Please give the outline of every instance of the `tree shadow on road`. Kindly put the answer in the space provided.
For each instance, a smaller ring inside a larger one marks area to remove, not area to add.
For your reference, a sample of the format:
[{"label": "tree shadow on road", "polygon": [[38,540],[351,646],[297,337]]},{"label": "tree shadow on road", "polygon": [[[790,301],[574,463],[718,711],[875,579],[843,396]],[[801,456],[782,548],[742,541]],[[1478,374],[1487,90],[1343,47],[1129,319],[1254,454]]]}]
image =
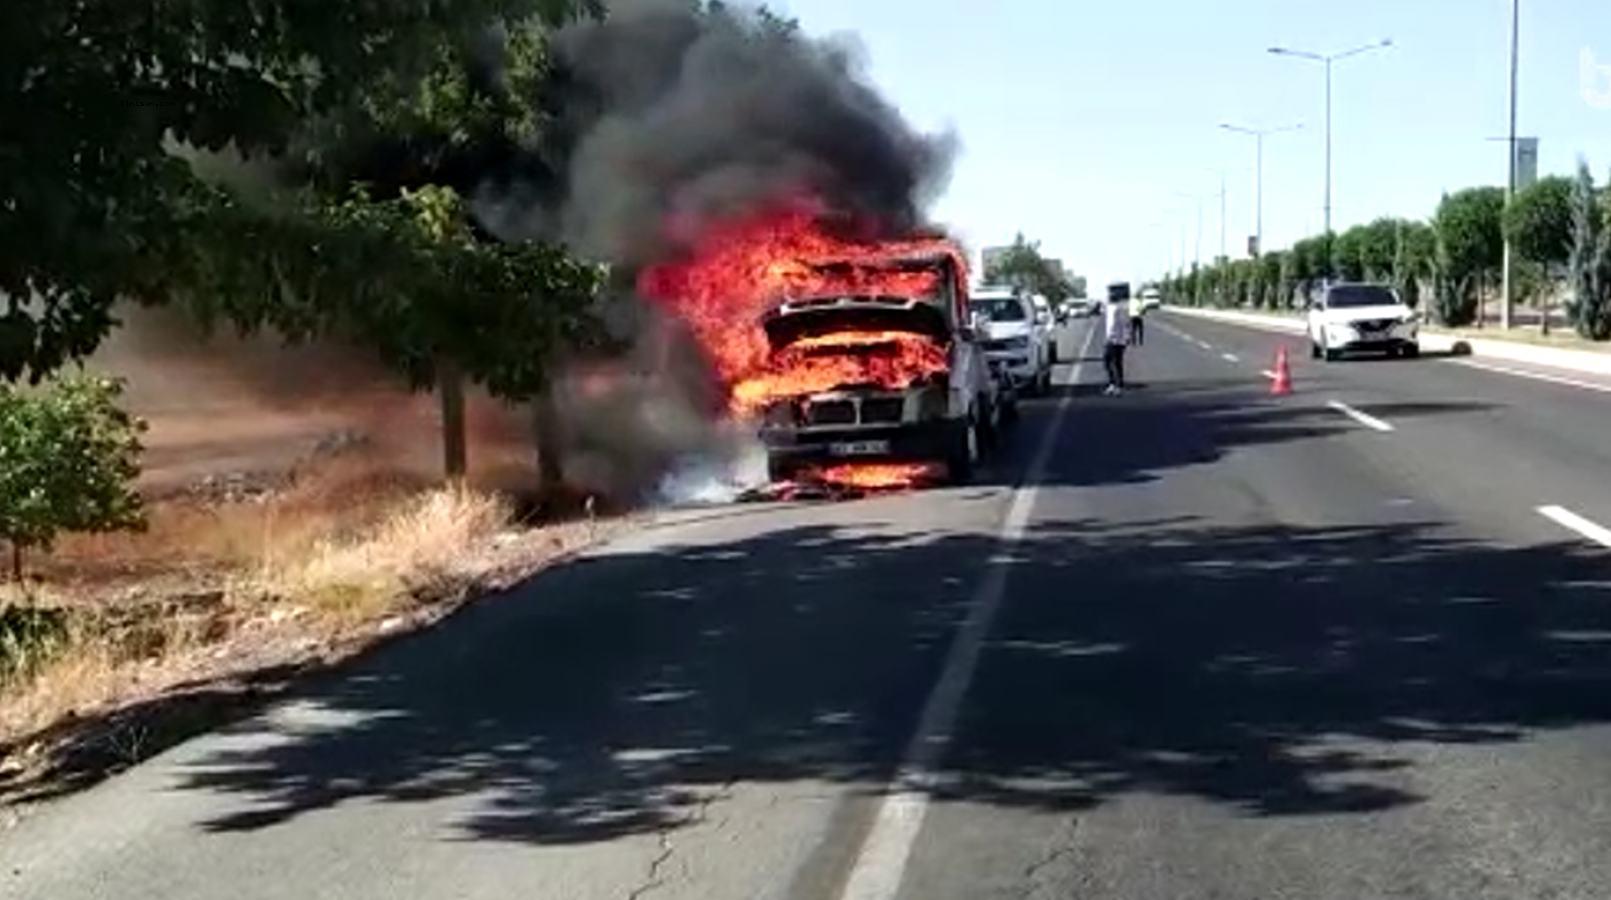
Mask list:
[{"label": "tree shadow on road", "polygon": [[[1366,811],[1417,802],[1410,756],[1364,755],[1359,744],[1524,741],[1533,732],[1611,721],[1611,606],[1599,579],[1602,560],[1566,545],[1514,549],[1458,540],[1433,522],[1327,528],[1227,527],[1180,516],[1122,528],[1093,521],[1040,521],[1008,546],[997,537],[1010,482],[1048,437],[1052,404],[1030,409],[993,483],[953,492],[943,506],[911,497],[757,517],[714,515],[672,531],[639,535],[548,573],[310,691],[304,703],[242,726],[178,762],[185,787],[215,795],[208,832],[252,831],[349,802],[427,804],[464,839],[573,844],[678,827],[724,791],[834,787],[876,793],[889,781],[960,622],[990,568],[1007,567],[1010,600],[987,648],[960,738],[935,789],[944,798],[1051,812],[1087,808],[1137,792],[1181,794],[1263,816]],[[1319,403],[1261,396],[1246,384],[1174,379],[1130,398],[1068,398],[1044,484],[1074,487],[1136,483],[1262,445],[1291,452],[1360,427]],[[1398,418],[1461,414],[1479,404],[1421,404],[1377,412]]]},{"label": "tree shadow on road", "polygon": [[1369,811],[1417,802],[1408,755],[1365,754],[1357,744],[1519,742],[1538,732],[1611,721],[1611,607],[1600,558],[1566,545],[1511,549],[1458,540],[1429,523],[1329,528],[1214,528],[1179,519],[1120,529],[1084,521],[1042,523],[1007,548],[990,536],[847,520],[841,525],[800,525],[732,541],[719,529],[691,530],[681,546],[626,545],[570,565],[366,664],[271,723],[247,723],[185,773],[188,789],[216,792],[227,811],[202,826],[216,832],[252,831],[347,802],[442,803],[463,839],[565,844],[676,827],[712,795],[734,788],[828,783],[875,791],[888,780],[984,566],[1010,566],[1011,601],[987,648],[958,744],[945,762],[939,793],[948,799],[1052,811],[1088,808],[1140,791],[1193,797],[1262,816]]},{"label": "tree shadow on road", "polygon": [[[1211,464],[1238,450],[1311,441],[1359,432],[1362,426],[1327,404],[1327,395],[1271,396],[1252,386],[1247,378],[1200,379],[1161,379],[1118,397],[1103,396],[1101,385],[1082,384],[1065,387],[1061,395],[1070,403],[1062,458],[1074,458],[1071,463],[1051,467],[1040,479],[1045,484],[1072,486],[1146,483],[1182,467]],[[1392,422],[1485,413],[1495,405],[1478,401],[1361,403],[1359,410]]]}]

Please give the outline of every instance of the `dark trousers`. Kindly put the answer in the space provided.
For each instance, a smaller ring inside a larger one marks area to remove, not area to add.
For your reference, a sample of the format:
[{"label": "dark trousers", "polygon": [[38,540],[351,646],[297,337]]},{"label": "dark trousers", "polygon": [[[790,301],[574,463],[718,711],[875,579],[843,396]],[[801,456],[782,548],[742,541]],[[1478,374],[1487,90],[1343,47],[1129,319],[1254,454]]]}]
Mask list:
[{"label": "dark trousers", "polygon": [[1126,346],[1118,343],[1106,343],[1104,349],[1103,362],[1109,386],[1123,387],[1125,383],[1124,361]]},{"label": "dark trousers", "polygon": [[1140,316],[1134,316],[1130,318],[1130,342],[1136,345],[1140,345],[1144,344],[1144,318]]}]

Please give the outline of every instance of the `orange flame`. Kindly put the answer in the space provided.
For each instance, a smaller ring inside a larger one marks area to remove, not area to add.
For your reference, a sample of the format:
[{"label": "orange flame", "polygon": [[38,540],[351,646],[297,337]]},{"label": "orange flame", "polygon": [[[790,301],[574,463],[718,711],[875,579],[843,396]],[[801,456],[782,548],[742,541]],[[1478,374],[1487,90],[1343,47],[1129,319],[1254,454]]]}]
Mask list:
[{"label": "orange flame", "polygon": [[[948,369],[947,351],[930,337],[900,331],[849,331],[804,338],[774,352],[761,325],[762,316],[786,298],[843,294],[925,296],[939,289],[935,273],[891,270],[877,264],[895,257],[945,253],[965,272],[965,259],[952,242],[939,237],[868,241],[838,236],[825,228],[822,210],[809,202],[797,202],[707,228],[686,258],[645,269],[639,280],[640,293],[663,306],[686,325],[710,359],[729,396],[729,412],[741,416],[754,415],[776,400],[825,391],[850,383],[898,389]],[[903,485],[920,476],[922,467],[836,466],[837,474],[859,486]],[[849,263],[826,271],[812,264]]]},{"label": "orange flame", "polygon": [[[759,322],[764,313],[789,296],[859,293],[917,296],[936,290],[934,274],[873,268],[873,264],[892,257],[925,253],[950,253],[962,268],[962,257],[950,242],[936,237],[864,242],[829,234],[819,210],[803,201],[709,228],[687,258],[649,268],[639,278],[640,293],[662,304],[686,325],[710,357],[719,377],[735,394],[734,413],[752,409],[756,400],[826,389],[848,380],[902,387],[917,374],[943,370],[944,354],[918,335],[830,335],[812,340],[810,348],[796,344],[775,359]],[[848,354],[832,365],[833,383],[821,384],[829,375],[787,377],[798,370],[823,367],[823,357],[807,352],[834,346],[874,351]],[[850,267],[825,273],[810,264],[832,261],[853,263]]]},{"label": "orange flame", "polygon": [[813,477],[831,485],[872,490],[887,490],[907,487],[935,474],[936,467],[928,464],[859,463],[837,465],[821,469],[810,473]]}]

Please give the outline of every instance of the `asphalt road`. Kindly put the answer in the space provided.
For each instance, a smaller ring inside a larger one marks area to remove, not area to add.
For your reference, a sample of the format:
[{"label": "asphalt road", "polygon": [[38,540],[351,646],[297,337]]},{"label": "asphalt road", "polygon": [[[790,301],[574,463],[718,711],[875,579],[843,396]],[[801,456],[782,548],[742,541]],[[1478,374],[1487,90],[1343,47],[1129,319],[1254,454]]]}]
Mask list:
[{"label": "asphalt road", "polygon": [[[954,898],[1301,898],[1305,900],[1605,898],[1611,878],[1611,561],[1585,521],[1611,523],[1611,397],[1596,389],[1485,371],[1451,360],[1321,365],[1294,357],[1295,394],[1271,398],[1262,372],[1285,337],[1161,315],[1133,360],[1134,391],[1117,399],[1098,396],[1094,362],[1067,368],[1061,397],[1034,404],[1007,454],[973,487],[854,502],[681,513],[364,664],[269,716],[180,748],[98,789],[43,810],[0,838],[0,895],[10,900],[336,898],[646,898],[650,900],[947,900]],[[1082,323],[1064,347],[1089,352]]]}]

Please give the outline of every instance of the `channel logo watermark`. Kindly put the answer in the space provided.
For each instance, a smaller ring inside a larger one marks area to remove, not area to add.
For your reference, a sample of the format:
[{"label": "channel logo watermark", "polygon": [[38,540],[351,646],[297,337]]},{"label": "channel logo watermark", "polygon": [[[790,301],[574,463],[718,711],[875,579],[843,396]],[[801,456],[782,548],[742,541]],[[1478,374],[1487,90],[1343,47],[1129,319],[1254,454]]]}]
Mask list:
[{"label": "channel logo watermark", "polygon": [[1585,47],[1580,52],[1580,92],[1583,99],[1590,107],[1598,110],[1611,111],[1611,62],[1600,62],[1592,48]]}]

